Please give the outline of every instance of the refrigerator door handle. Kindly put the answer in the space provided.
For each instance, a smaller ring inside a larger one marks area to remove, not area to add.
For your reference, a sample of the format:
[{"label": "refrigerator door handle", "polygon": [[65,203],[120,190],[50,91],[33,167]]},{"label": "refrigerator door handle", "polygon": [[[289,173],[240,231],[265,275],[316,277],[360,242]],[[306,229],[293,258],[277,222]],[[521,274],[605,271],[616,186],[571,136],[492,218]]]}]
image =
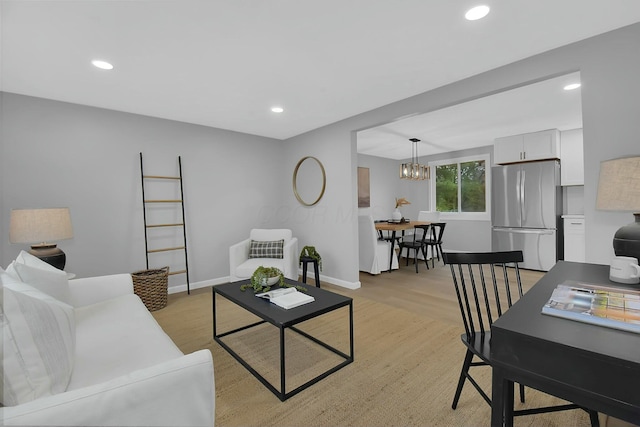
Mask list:
[{"label": "refrigerator door handle", "polygon": [[534,234],[551,235],[557,230],[553,229],[526,229],[520,228],[498,227],[493,227],[493,231],[498,232],[504,232],[524,234]]},{"label": "refrigerator door handle", "polygon": [[[516,200],[519,207],[518,217],[519,221],[518,225],[522,225],[522,195],[521,176],[522,172],[520,168],[517,170],[516,179]],[[508,224],[511,225],[513,224]]]},{"label": "refrigerator door handle", "polygon": [[521,224],[525,225],[527,220],[526,215],[526,211],[525,207],[526,203],[525,197],[526,198],[525,186],[526,174],[525,170],[521,170],[520,190],[521,196],[520,200],[521,206],[521,216],[522,220]]}]

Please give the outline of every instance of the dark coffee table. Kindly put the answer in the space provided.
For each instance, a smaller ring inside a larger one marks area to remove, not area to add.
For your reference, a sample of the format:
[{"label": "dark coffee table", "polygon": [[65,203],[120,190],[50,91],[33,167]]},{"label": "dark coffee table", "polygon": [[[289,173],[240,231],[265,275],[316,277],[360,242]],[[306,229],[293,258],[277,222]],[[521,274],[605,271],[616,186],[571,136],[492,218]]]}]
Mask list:
[{"label": "dark coffee table", "polygon": [[[240,291],[240,286],[250,282],[246,280],[227,284],[212,286],[213,336],[214,340],[219,344],[270,390],[282,401],[291,397],[354,361],[353,320],[353,299],[315,287],[306,286],[307,293],[315,298],[315,301],[292,309],[284,309],[275,305],[264,299],[256,297],[251,289],[244,291]],[[280,359],[280,390],[274,386],[221,339],[226,336],[260,325],[268,322],[279,329]],[[285,329],[290,329],[340,356],[344,361],[320,374],[289,392],[285,388]],[[341,351],[299,329],[295,325],[341,308],[349,307],[349,320],[350,348],[348,355]],[[257,316],[263,320],[222,333],[218,333],[216,327],[216,295],[221,296]],[[289,285],[303,285],[298,282],[284,279]]]}]

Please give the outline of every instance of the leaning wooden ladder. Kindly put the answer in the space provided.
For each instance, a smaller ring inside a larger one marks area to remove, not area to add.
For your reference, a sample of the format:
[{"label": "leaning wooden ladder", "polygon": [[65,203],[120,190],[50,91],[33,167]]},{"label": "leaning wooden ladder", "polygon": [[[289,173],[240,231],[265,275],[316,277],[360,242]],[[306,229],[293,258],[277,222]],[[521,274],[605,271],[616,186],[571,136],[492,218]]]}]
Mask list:
[{"label": "leaning wooden ladder", "polygon": [[[178,160],[179,176],[144,175],[143,156],[140,152],[140,164],[142,191],[143,212],[145,240],[146,269],[149,269],[149,254],[152,254],[171,251],[183,251],[184,255],[184,269],[173,271],[170,270],[169,275],[185,274],[188,294],[190,294],[190,287],[188,263],[187,242],[185,218],[184,195],[182,172],[181,157],[178,155]],[[145,199],[145,181],[149,180],[174,180],[179,182],[180,188],[180,199]],[[181,209],[181,222],[147,224],[147,209],[150,204],[168,204],[179,205]],[[181,228],[183,245],[170,247],[149,249],[149,235],[148,231],[151,229],[160,229],[163,228]]]}]

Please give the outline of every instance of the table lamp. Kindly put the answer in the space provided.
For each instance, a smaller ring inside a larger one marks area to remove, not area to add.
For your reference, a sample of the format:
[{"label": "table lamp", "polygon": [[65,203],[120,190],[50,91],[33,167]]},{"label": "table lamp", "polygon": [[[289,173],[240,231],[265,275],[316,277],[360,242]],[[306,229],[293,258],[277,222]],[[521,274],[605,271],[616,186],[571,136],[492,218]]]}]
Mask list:
[{"label": "table lamp", "polygon": [[11,243],[34,243],[28,252],[62,271],[66,262],[66,255],[61,249],[57,248],[55,243],[49,242],[68,239],[73,237],[69,208],[47,208],[45,209],[15,209],[11,211],[9,235]]},{"label": "table lamp", "polygon": [[601,162],[596,205],[596,209],[616,211],[629,211],[634,212],[635,222],[631,223],[620,228],[614,235],[613,244],[615,255],[632,257],[640,259],[640,156],[634,156],[609,160]]}]

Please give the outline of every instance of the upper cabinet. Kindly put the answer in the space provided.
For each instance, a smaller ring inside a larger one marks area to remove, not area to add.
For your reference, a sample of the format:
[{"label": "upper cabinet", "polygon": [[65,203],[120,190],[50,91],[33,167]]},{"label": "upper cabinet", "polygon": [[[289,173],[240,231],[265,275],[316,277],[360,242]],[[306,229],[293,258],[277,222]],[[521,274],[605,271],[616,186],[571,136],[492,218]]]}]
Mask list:
[{"label": "upper cabinet", "polygon": [[583,143],[583,134],[582,129],[575,129],[561,132],[561,186],[584,185],[584,166]]},{"label": "upper cabinet", "polygon": [[497,164],[505,164],[530,161],[560,158],[560,135],[557,129],[536,132],[499,138],[494,140],[494,162]]}]

